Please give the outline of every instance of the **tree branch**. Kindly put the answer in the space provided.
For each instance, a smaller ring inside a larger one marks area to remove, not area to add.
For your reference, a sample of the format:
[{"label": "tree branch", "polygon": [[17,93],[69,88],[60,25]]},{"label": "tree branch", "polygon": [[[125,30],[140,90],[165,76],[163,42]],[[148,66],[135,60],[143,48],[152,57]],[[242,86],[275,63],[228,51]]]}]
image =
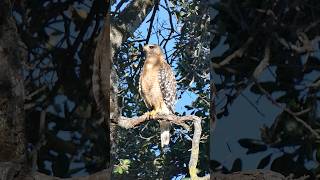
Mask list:
[{"label": "tree branch", "polygon": [[253,37],[249,37],[247,41],[243,44],[243,46],[239,48],[239,49],[235,51],[230,55],[223,60],[223,61],[218,64],[212,64],[217,66],[220,67],[230,63],[230,61],[234,59],[234,58],[241,57],[242,57],[242,56],[244,52],[247,48],[249,45],[254,39]]},{"label": "tree branch", "polygon": [[192,141],[192,146],[190,159],[189,164],[189,172],[191,179],[210,179],[210,176],[208,175],[204,177],[198,177],[197,174],[197,168],[196,168],[198,160],[199,152],[199,146],[202,129],[201,126],[201,118],[194,115],[181,116],[171,115],[156,115],[155,119],[150,119],[148,115],[145,114],[137,117],[129,118],[121,116],[118,118],[118,122],[117,122],[119,126],[127,129],[132,128],[146,121],[153,120],[162,120],[169,121],[173,123],[178,125],[185,126],[185,121],[193,121],[194,127],[194,133]]},{"label": "tree branch", "polygon": [[269,41],[265,47],[264,57],[260,62],[259,64],[254,71],[253,76],[254,79],[258,79],[258,78],[262,72],[266,69],[269,64],[270,58],[270,44]]},{"label": "tree branch", "polygon": [[278,107],[282,109],[284,111],[289,114],[298,122],[302,124],[305,128],[309,130],[311,134],[315,136],[318,139],[320,139],[320,134],[313,129],[309,124],[300,118],[293,112],[288,108],[286,107],[282,107],[282,105],[280,104],[275,100],[273,98],[256,80],[255,83],[258,87],[260,91],[264,93],[269,100]]},{"label": "tree branch", "polygon": [[151,17],[149,21],[150,22],[148,30],[147,38],[146,39],[146,43],[148,44],[152,31],[153,22],[154,22],[155,15],[159,8],[158,9],[159,5],[159,3],[157,0],[155,3]]}]

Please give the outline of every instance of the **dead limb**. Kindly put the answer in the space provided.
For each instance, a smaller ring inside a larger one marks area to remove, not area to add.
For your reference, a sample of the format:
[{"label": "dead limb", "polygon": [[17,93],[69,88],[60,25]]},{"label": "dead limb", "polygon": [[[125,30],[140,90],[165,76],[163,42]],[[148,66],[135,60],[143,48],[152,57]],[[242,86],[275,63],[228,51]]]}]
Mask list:
[{"label": "dead limb", "polygon": [[265,69],[269,66],[270,58],[270,43],[269,41],[265,47],[264,56],[264,57],[260,62],[259,64],[254,71],[253,76],[254,79],[258,79],[258,78]]},{"label": "dead limb", "polygon": [[132,128],[146,121],[153,120],[165,120],[184,127],[188,129],[189,131],[188,125],[184,123],[186,122],[184,121],[193,121],[194,127],[194,133],[192,141],[192,146],[190,159],[189,164],[189,173],[192,180],[197,179],[205,179],[209,180],[210,176],[208,175],[204,177],[198,177],[197,174],[197,167],[196,169],[199,153],[199,146],[202,129],[201,126],[201,118],[198,117],[193,115],[182,116],[170,115],[157,115],[154,119],[150,119],[147,115],[143,115],[138,117],[129,118],[125,117],[122,116],[118,118],[118,125],[121,127],[128,129]]},{"label": "dead limb", "polygon": [[218,64],[219,67],[229,64],[231,61],[232,60],[235,58],[242,57],[242,56],[244,53],[244,52],[253,41],[253,37],[249,37],[247,41],[243,44],[244,45],[235,51],[230,55],[223,60],[223,61]]}]

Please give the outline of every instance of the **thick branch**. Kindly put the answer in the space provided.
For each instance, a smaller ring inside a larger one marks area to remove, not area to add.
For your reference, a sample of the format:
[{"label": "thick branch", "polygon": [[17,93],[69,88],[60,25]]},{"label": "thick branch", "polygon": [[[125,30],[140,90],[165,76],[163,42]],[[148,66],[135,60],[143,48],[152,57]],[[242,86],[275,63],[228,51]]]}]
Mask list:
[{"label": "thick branch", "polygon": [[[146,121],[150,120],[154,120],[155,119],[150,119],[145,113],[144,115],[136,117],[131,118],[123,117],[124,116],[119,117],[118,122],[118,126],[122,127],[127,129],[132,128]],[[183,116],[169,115],[158,115],[154,117],[157,120],[164,120],[169,121],[175,124],[180,125],[184,124],[184,121],[191,120],[193,121],[199,117],[192,115]]]},{"label": "thick branch", "polygon": [[[109,108],[109,99],[110,95],[107,93],[110,89],[110,85],[115,84],[116,79],[111,79],[111,83],[109,80],[110,71],[113,58],[116,51],[121,45],[123,41],[127,39],[140,25],[144,20],[151,10],[155,2],[151,0],[146,1],[144,0],[134,0],[124,9],[116,19],[114,18],[110,20],[110,16],[106,15],[104,27],[100,36],[98,40],[94,59],[92,80],[93,84],[93,92],[97,105],[105,107],[109,111],[110,109],[110,114],[118,112],[112,110],[112,108]],[[112,78],[112,72],[111,75]]]},{"label": "thick branch", "polygon": [[156,1],[158,4],[158,1],[148,0],[134,0],[121,12],[117,18],[115,18],[111,19],[110,31],[111,51],[111,57],[114,57],[114,54],[119,47],[121,46],[122,42],[128,38],[131,34],[133,34],[145,19],[147,15],[151,12],[152,8]]},{"label": "thick branch", "polygon": [[118,30],[122,32],[123,35],[128,35],[132,33],[139,27],[151,10],[155,3],[156,2],[160,2],[156,0],[135,0],[128,4],[127,6],[117,17],[117,18],[111,20],[111,24],[115,26]]},{"label": "thick branch", "polygon": [[197,176],[197,170],[196,168],[198,160],[199,152],[199,146],[202,129],[201,126],[201,118],[198,117],[193,115],[182,116],[170,115],[157,115],[154,119],[150,119],[148,115],[145,114],[139,117],[129,118],[121,116],[118,120],[118,124],[119,126],[127,129],[132,128],[146,121],[151,120],[162,120],[169,121],[175,124],[184,126],[185,124],[186,126],[185,121],[193,121],[194,127],[194,133],[192,141],[192,147],[190,159],[189,164],[189,172],[191,179],[210,179],[210,176],[200,177]]}]

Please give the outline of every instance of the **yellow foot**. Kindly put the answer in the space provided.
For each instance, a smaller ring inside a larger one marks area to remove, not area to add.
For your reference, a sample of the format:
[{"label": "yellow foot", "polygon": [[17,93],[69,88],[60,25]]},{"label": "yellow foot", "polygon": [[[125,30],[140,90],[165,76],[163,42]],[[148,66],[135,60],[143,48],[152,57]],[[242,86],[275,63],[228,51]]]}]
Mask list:
[{"label": "yellow foot", "polygon": [[149,119],[155,119],[155,115],[156,116],[158,112],[156,110],[152,110],[152,111],[144,113],[148,116]]}]

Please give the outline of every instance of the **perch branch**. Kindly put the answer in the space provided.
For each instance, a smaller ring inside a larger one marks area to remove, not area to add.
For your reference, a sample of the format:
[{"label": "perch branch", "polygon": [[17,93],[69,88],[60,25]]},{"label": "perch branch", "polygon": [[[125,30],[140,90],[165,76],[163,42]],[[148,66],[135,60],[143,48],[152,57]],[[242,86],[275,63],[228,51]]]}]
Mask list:
[{"label": "perch branch", "polygon": [[193,115],[182,116],[170,115],[156,115],[155,119],[150,119],[148,115],[144,114],[144,115],[138,117],[130,118],[124,117],[122,116],[118,118],[118,124],[119,126],[127,129],[132,128],[146,121],[151,120],[164,120],[169,121],[175,124],[180,125],[184,127],[186,126],[185,121],[193,121],[194,127],[194,133],[192,141],[192,147],[190,159],[189,164],[189,172],[191,180],[196,179],[210,179],[209,175],[202,177],[198,177],[197,174],[197,168],[196,168],[198,160],[199,152],[199,146],[202,129],[201,126],[201,118],[198,117]]}]

